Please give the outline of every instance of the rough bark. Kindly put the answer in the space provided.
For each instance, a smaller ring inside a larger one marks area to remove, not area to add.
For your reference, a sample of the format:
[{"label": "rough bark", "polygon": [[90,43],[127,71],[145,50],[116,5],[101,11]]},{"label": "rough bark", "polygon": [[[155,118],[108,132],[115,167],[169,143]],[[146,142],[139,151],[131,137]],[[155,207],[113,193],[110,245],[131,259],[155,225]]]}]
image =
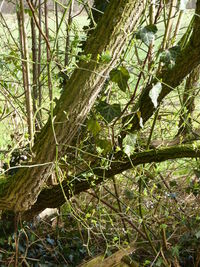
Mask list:
[{"label": "rough bark", "polygon": [[[194,28],[193,33],[187,45],[181,52],[176,62],[175,66],[172,70],[166,69],[162,71],[158,78],[163,82],[163,89],[160,95],[159,99],[159,103],[161,103],[165,96],[175,89],[190,72],[198,66],[200,59],[200,41],[199,37],[200,27],[200,20],[197,15]],[[46,189],[40,194],[37,202],[32,208],[30,212],[36,213],[46,207],[53,207],[61,205],[65,202],[60,185],[52,189]],[[149,97],[149,91],[152,87],[153,83],[155,83],[159,80],[154,79],[152,83],[146,87],[138,102],[135,106],[135,110],[140,110],[143,118],[143,122],[145,122],[151,117],[155,110],[150,98]],[[198,149],[193,151],[186,155],[177,150],[177,153],[174,153],[174,148],[169,148],[164,151],[173,151],[173,157],[166,156],[166,157],[159,161],[155,156],[159,154],[157,150],[154,151],[154,156],[152,157],[148,157],[148,161],[140,161],[136,164],[135,158],[132,165],[152,162],[157,162],[174,158],[195,157],[200,157],[195,153],[199,153]],[[91,184],[78,178],[73,185],[75,195],[91,187]],[[123,163],[116,166],[112,165],[109,173],[106,177],[108,178],[115,174],[119,173],[123,171],[127,168],[131,168],[131,165],[128,166],[124,163]],[[132,131],[140,129],[140,127],[137,115],[132,118]],[[63,185],[65,190],[66,196],[69,197],[69,185],[67,186],[64,181]],[[198,1],[196,13],[200,15],[200,1]],[[98,179],[97,183],[102,181],[102,179]],[[126,167],[121,169],[122,165]],[[113,169],[119,167],[115,170]]]},{"label": "rough bark", "polygon": [[[158,99],[158,103],[161,104],[162,100],[173,90],[178,86],[179,86],[185,77],[200,64],[200,40],[199,36],[200,30],[200,1],[198,0],[197,3],[196,14],[193,32],[189,41],[184,49],[180,53],[177,57],[175,66],[171,69],[165,69],[154,79],[152,81],[143,91],[138,101],[134,107],[133,106],[133,111],[140,111],[144,123],[152,116],[155,110],[154,106],[149,96],[149,91],[152,89],[153,85],[160,81],[162,82],[162,90],[160,94]],[[131,131],[139,130],[140,128],[139,120],[137,114],[135,114],[130,122],[130,117],[127,119],[132,125]]]},{"label": "rough bark", "polygon": [[55,186],[50,189],[44,189],[40,194],[36,203],[32,206],[31,210],[27,211],[24,215],[25,218],[32,218],[36,214],[46,208],[55,208],[60,206],[65,203],[66,199],[71,197],[74,195],[87,190],[94,187],[103,181],[104,181],[135,166],[142,164],[154,162],[162,162],[167,160],[185,158],[200,158],[200,147],[194,148],[194,145],[180,145],[161,149],[154,149],[142,152],[135,153],[131,156],[131,160],[126,157],[123,157],[123,154],[117,155],[115,156],[121,159],[117,160],[114,159],[109,169],[105,170],[105,168],[98,166],[94,166],[92,175],[87,177],[80,175],[76,177],[70,177],[61,184],[66,195],[64,195],[60,185]]},{"label": "rough bark", "polygon": [[[5,181],[4,190],[1,194],[3,196],[0,200],[0,208],[11,209],[18,211],[27,210],[35,201],[45,181],[56,158],[56,151],[62,154],[62,148],[70,143],[79,127],[78,124],[82,122],[97,96],[105,80],[105,76],[109,73],[112,64],[113,66],[117,59],[117,55],[122,49],[123,43],[121,42],[121,46],[117,46],[117,40],[125,41],[125,37],[121,32],[118,25],[109,37],[108,29],[112,26],[110,8],[104,16],[110,17],[99,24],[97,28],[91,37],[86,48],[86,53],[92,53],[92,59],[96,59],[96,56],[106,50],[110,51],[112,55],[112,60],[109,65],[98,64],[92,61],[88,65],[85,61],[79,64],[79,69],[76,70],[66,88],[54,111],[54,122],[52,127],[51,120],[47,123],[39,137],[34,149],[36,156],[34,160],[36,164],[41,163],[48,163],[44,166],[40,166],[19,172],[15,177],[11,177],[9,182]],[[164,70],[158,77],[163,83],[162,91],[159,97],[159,104],[166,95],[182,82],[183,78],[189,74],[200,62],[200,41],[198,35],[200,31],[200,20],[197,15],[194,30],[189,42],[178,57],[175,67],[171,70]],[[132,160],[134,165],[151,162],[159,162],[169,159],[189,157],[200,157],[199,150],[192,147],[184,146],[179,150],[162,150],[160,156],[157,150],[143,152],[143,160],[139,159],[140,153],[134,154]],[[37,202],[30,211],[33,213],[46,207],[53,207],[61,205],[65,201],[60,186],[57,186],[52,189],[46,189],[41,192]],[[157,80],[156,78],[151,85],[147,86],[143,92],[135,109],[139,108],[144,122],[148,120],[154,112],[154,108],[149,97],[149,91]],[[99,177],[94,182],[99,183],[104,179],[128,169],[132,166],[125,158],[123,162],[112,163],[110,170],[104,171],[100,169],[94,170],[95,177]],[[76,179],[74,184],[70,186],[70,180],[63,183],[63,187],[67,197],[71,197],[71,186],[76,194],[91,187],[91,183],[80,177]],[[142,4],[130,1],[112,1],[111,6],[118,8],[119,2],[124,5],[130,5],[134,8],[136,3],[138,9],[137,14],[142,12]],[[137,115],[132,119],[132,131],[140,128]],[[197,3],[197,13],[200,14],[200,0]],[[134,13],[128,14],[132,22]],[[122,9],[127,16],[128,10]],[[113,35],[116,37],[115,42],[113,38],[109,40]],[[138,20],[134,17],[134,22],[132,26]],[[126,15],[123,23],[128,20]],[[97,76],[98,71],[101,75]],[[79,102],[80,98],[83,103]],[[104,27],[103,23],[107,23]],[[50,140],[49,144],[46,140]],[[166,151],[169,153],[167,157]],[[27,199],[29,195],[31,199]],[[118,2],[117,6],[114,5]]]},{"label": "rough bark", "polygon": [[[48,178],[55,163],[62,154],[63,148],[71,143],[74,136],[85,119],[101,89],[110,71],[117,62],[122,51],[126,43],[127,35],[135,26],[144,8],[143,1],[135,0],[113,0],[109,5],[102,19],[86,44],[85,54],[91,54],[91,58],[90,62],[80,62],[68,83],[50,118],[38,137],[33,149],[34,156],[31,165],[24,168],[17,172],[15,176],[11,177],[4,182],[1,187],[0,198],[0,209],[14,210],[15,212],[27,210],[34,204],[40,191],[42,190],[44,183]],[[109,51],[113,59],[107,64],[97,62],[97,56],[102,54],[105,51]]]},{"label": "rough bark", "polygon": [[183,95],[182,106],[181,115],[180,113],[179,129],[177,135],[182,135],[184,136],[192,132],[192,115],[195,108],[195,102],[194,104],[195,98],[195,93],[198,87],[199,87],[200,69],[200,65],[198,65],[190,74],[187,79],[186,82]]}]

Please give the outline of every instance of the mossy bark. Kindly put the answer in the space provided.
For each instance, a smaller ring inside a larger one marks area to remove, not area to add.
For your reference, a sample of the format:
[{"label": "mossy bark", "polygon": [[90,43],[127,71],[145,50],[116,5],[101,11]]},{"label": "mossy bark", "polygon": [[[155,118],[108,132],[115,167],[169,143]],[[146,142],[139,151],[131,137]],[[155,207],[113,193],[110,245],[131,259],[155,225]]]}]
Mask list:
[{"label": "mossy bark", "polygon": [[55,208],[60,206],[65,203],[66,199],[74,195],[84,191],[90,188],[94,187],[104,181],[126,170],[130,169],[134,166],[147,163],[156,162],[162,162],[168,160],[186,158],[200,158],[200,147],[196,147],[195,149],[193,145],[176,145],[178,146],[169,147],[161,149],[154,149],[142,152],[135,153],[131,156],[131,160],[127,158],[124,154],[120,152],[117,156],[120,160],[114,160],[109,169],[107,170],[98,166],[91,166],[91,169],[93,169],[92,176],[88,175],[89,179],[84,177],[86,176],[78,175],[75,180],[74,177],[68,178],[68,180],[63,182],[62,185],[65,195],[64,195],[60,185],[55,186],[51,189],[44,189],[40,194],[36,203],[32,206],[31,210],[27,211],[24,215],[24,218],[28,219],[33,217],[33,216],[41,211],[46,208]]}]

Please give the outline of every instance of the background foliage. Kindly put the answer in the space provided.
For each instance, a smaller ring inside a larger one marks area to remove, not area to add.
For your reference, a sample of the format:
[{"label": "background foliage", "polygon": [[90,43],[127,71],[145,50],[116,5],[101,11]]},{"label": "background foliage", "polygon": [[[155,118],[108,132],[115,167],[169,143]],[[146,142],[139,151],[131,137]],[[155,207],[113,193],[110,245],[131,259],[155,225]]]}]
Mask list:
[{"label": "background foliage", "polygon": [[[186,9],[185,1],[160,1],[144,1],[145,8],[137,28],[128,35],[126,46],[119,58],[118,64],[113,66],[99,95],[86,120],[79,130],[74,142],[57,164],[51,178],[45,185],[45,190],[57,187],[63,189],[65,182],[69,188],[65,203],[53,217],[39,218],[26,222],[15,218],[14,222],[6,223],[2,214],[0,238],[0,266],[75,266],[101,254],[92,265],[112,266],[114,261],[125,266],[200,266],[199,244],[200,234],[199,222],[200,218],[199,203],[200,177],[199,154],[199,102],[199,66],[195,67],[182,81],[178,86],[172,86],[170,93],[160,101],[164,84],[162,74],[174,70],[194,31],[195,20],[199,15],[195,9]],[[14,12],[10,14],[0,12],[0,36],[1,40],[0,65],[0,147],[1,177],[13,175],[24,166],[32,154],[32,148],[38,134],[44,126],[71,76],[74,70],[79,67],[79,62],[92,63],[92,55],[83,53],[87,38],[93,34],[96,25],[104,22],[103,12],[109,7],[109,1],[53,1],[53,6],[39,0],[33,1],[11,3]],[[134,162],[136,155],[143,152],[150,158],[152,149],[157,155],[137,166]],[[110,64],[112,56],[108,50],[96,58],[97,64]],[[176,157],[157,159],[159,152],[171,146]],[[153,104],[153,115],[146,121],[140,109],[149,110]],[[191,157],[184,155],[187,146],[195,151]],[[134,124],[133,118],[137,119],[140,129],[132,131]],[[149,102],[141,100],[150,84],[148,92]],[[115,166],[114,175],[105,175]],[[80,189],[72,190],[75,183],[80,184]],[[130,167],[117,170],[125,163]],[[190,57],[183,58],[190,64]],[[86,188],[82,182],[87,182]],[[99,172],[103,173],[100,178]]]}]

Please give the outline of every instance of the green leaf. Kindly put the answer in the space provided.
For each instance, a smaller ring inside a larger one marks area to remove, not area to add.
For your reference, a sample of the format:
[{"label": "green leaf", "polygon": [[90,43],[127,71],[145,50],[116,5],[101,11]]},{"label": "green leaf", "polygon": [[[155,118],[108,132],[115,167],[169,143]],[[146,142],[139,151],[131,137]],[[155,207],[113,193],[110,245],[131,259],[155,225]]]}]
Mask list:
[{"label": "green leaf", "polygon": [[180,246],[178,245],[176,245],[172,247],[171,250],[173,256],[178,257],[179,257]]},{"label": "green leaf", "polygon": [[162,229],[166,229],[167,227],[167,225],[165,224],[161,224],[160,227]]},{"label": "green leaf", "polygon": [[112,149],[112,145],[110,141],[105,139],[99,139],[95,141],[97,142],[96,143],[97,147],[101,148],[102,153],[104,154],[109,153]]},{"label": "green leaf", "polygon": [[162,85],[159,81],[158,83],[156,83],[150,91],[149,93],[149,97],[150,97],[155,108],[157,108],[158,104],[158,101],[157,101],[162,89]]},{"label": "green leaf", "polygon": [[115,118],[120,116],[121,112],[121,109],[120,104],[113,104],[111,105],[105,102],[106,101],[101,101],[96,108],[97,110],[105,120],[109,123]]},{"label": "green leaf", "polygon": [[134,195],[133,191],[128,189],[127,187],[124,191],[124,194],[128,200],[133,200],[134,199]]},{"label": "green leaf", "polygon": [[92,136],[96,136],[101,130],[101,127],[97,120],[95,120],[97,119],[93,117],[89,119],[87,123],[88,130],[94,135]]},{"label": "green leaf", "polygon": [[155,264],[155,266],[159,267],[162,266],[163,266],[163,262],[162,258],[159,257]]},{"label": "green leaf", "polygon": [[29,8],[25,8],[24,11],[26,15],[27,13],[30,17],[34,16],[32,14],[32,12]]},{"label": "green leaf", "polygon": [[144,265],[144,266],[148,266],[152,263],[151,262],[150,260],[145,260]]},{"label": "green leaf", "polygon": [[119,240],[120,239],[116,236],[113,238],[113,242],[115,242]]},{"label": "green leaf", "polygon": [[160,61],[164,63],[169,69],[173,68],[176,62],[176,59],[179,54],[180,54],[180,50],[181,50],[180,46],[173,46],[175,47],[171,47],[171,48],[164,51],[162,53],[160,57]]},{"label": "green leaf", "polygon": [[133,153],[135,149],[135,145],[137,140],[137,135],[135,134],[129,133],[131,134],[126,135],[126,136],[123,140],[123,151],[130,157],[132,153]]},{"label": "green leaf", "polygon": [[109,63],[111,61],[112,57],[109,51],[107,50],[101,54],[100,61],[103,63]]},{"label": "green leaf", "polygon": [[128,70],[124,67],[122,66],[120,67],[119,67],[115,69],[113,69],[110,73],[110,77],[111,81],[117,83],[120,89],[124,92],[125,92],[128,84],[128,81],[130,77]]},{"label": "green leaf", "polygon": [[79,59],[88,63],[90,62],[91,58],[91,57],[93,55],[89,54],[86,55],[83,54],[79,56]]},{"label": "green leaf", "polygon": [[29,134],[27,133],[25,133],[24,136],[25,139],[28,139],[29,138]]},{"label": "green leaf", "polygon": [[136,33],[136,39],[139,39],[144,43],[149,46],[154,39],[155,39],[155,35],[158,30],[156,26],[157,25],[152,24],[150,25],[148,25],[141,29]]}]

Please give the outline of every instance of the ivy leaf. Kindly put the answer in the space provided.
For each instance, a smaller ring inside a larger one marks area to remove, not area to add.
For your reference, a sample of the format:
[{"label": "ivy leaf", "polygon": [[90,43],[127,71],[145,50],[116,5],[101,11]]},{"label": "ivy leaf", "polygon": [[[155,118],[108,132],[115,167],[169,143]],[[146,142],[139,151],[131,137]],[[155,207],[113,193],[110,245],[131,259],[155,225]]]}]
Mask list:
[{"label": "ivy leaf", "polygon": [[87,123],[88,130],[94,135],[92,136],[96,136],[101,130],[101,127],[97,120],[95,120],[97,119],[93,117],[89,119]]},{"label": "ivy leaf", "polygon": [[148,25],[141,29],[136,33],[136,39],[139,39],[148,46],[149,46],[154,39],[155,37],[155,35],[158,30],[156,26],[157,25],[152,24],[150,25]]},{"label": "ivy leaf", "polygon": [[121,109],[120,104],[113,104],[111,105],[105,102],[106,101],[101,101],[98,105],[96,109],[97,109],[97,110],[105,120],[109,123],[115,118],[120,116],[121,112]]},{"label": "ivy leaf", "polygon": [[160,57],[160,61],[164,63],[169,69],[173,68],[176,62],[176,59],[178,55],[179,55],[181,50],[180,46],[175,46],[173,47],[172,47],[162,52],[162,53]]},{"label": "ivy leaf", "polygon": [[159,81],[158,83],[156,83],[150,91],[149,93],[149,97],[150,97],[155,108],[157,108],[158,104],[158,103],[157,101],[159,96],[162,89],[162,85]]},{"label": "ivy leaf", "polygon": [[123,140],[123,149],[124,153],[128,155],[128,157],[130,157],[132,153],[133,153],[135,149],[135,145],[137,140],[137,135],[135,134],[129,133],[131,134],[126,135],[126,136]]},{"label": "ivy leaf", "polygon": [[113,69],[110,73],[110,77],[111,81],[117,83],[120,89],[124,92],[125,92],[128,84],[128,81],[130,77],[128,70],[124,67],[122,66],[120,67],[119,67],[115,69]]}]

